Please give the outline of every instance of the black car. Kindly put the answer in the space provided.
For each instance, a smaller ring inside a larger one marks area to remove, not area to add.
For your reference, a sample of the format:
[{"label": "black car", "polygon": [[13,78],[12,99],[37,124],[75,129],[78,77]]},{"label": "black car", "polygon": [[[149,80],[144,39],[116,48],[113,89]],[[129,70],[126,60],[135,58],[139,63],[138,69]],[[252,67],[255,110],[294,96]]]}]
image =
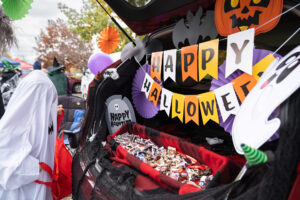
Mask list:
[{"label": "black car", "polygon": [[[211,26],[207,33],[200,34],[191,28],[192,18],[200,11],[204,13],[199,21],[203,22],[209,11],[214,11],[215,6],[220,0],[151,0],[145,1],[105,0],[118,16],[138,35],[147,35],[143,41],[143,54],[132,56],[125,60],[120,60],[114,63],[90,84],[87,102],[87,112],[83,123],[80,142],[73,160],[72,172],[73,176],[73,199],[155,199],[226,199],[231,192],[230,199],[266,199],[267,195],[272,195],[279,191],[267,191],[262,195],[260,189],[267,189],[272,182],[279,183],[270,174],[280,169],[284,175],[278,175],[278,180],[286,181],[273,187],[282,189],[282,195],[290,194],[296,174],[295,168],[299,160],[299,153],[290,157],[284,166],[277,162],[259,165],[250,168],[241,180],[234,182],[236,176],[246,160],[235,152],[231,136],[218,124],[210,121],[205,125],[192,123],[182,124],[179,119],[168,117],[165,112],[159,111],[157,115],[149,119],[142,117],[133,105],[133,107],[137,123],[147,126],[144,131],[153,136],[165,132],[194,144],[202,146],[214,153],[219,154],[235,162],[227,172],[227,181],[222,182],[224,174],[215,175],[215,177],[206,190],[183,194],[179,194],[162,187],[141,190],[137,189],[137,177],[147,176],[135,167],[126,165],[118,166],[110,159],[116,145],[113,140],[106,141],[110,133],[110,126],[106,115],[108,99],[116,94],[128,99],[133,104],[132,89],[133,80],[137,71],[144,63],[151,62],[151,53],[182,47],[208,41],[217,37],[224,40],[224,36],[219,35]],[[274,52],[297,28],[300,20],[298,7],[282,16],[274,29],[255,37],[255,48],[267,49]],[[180,66],[177,66],[176,83],[169,80],[163,83],[163,87],[175,92],[189,95],[194,94],[199,94],[209,91],[212,79],[208,77],[199,82],[188,79],[182,83],[182,74]],[[286,111],[292,115],[299,111],[299,88],[288,101],[281,105],[279,117],[284,121],[289,121]],[[281,150],[281,154],[287,156],[282,148],[282,142],[300,141],[291,139],[284,138],[270,142],[262,146],[261,150],[270,150],[277,153]],[[284,55],[300,44],[300,34],[297,34],[281,49],[277,53]],[[224,0],[224,7],[230,10],[240,7],[242,1]],[[276,2],[272,0],[263,0],[259,1],[249,0],[249,5],[253,6],[257,4],[266,7]],[[283,0],[283,12],[296,5],[298,1],[288,0]],[[206,137],[223,139],[223,143],[219,145],[208,145]],[[294,132],[299,129],[299,119],[289,122],[291,126],[295,125]],[[226,51],[226,42],[220,43],[219,47],[220,51]],[[219,63],[223,62],[225,58],[220,52]],[[180,19],[184,25],[178,26]],[[279,131],[285,132],[283,125]],[[152,184],[148,182],[143,183],[148,186]],[[246,12],[247,8],[239,8]],[[129,123],[130,128],[136,126]],[[117,78],[111,75],[117,73]],[[266,176],[271,183],[266,182]],[[282,196],[278,199],[287,199]],[[196,39],[192,39],[196,34]],[[211,19],[213,23],[215,19]]]}]

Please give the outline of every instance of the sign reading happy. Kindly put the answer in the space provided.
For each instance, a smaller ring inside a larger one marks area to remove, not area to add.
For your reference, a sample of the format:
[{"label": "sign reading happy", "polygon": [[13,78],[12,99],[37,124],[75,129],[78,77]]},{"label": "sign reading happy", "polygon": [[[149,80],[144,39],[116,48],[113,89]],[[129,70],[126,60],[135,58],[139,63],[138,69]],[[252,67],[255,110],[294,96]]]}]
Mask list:
[{"label": "sign reading happy", "polygon": [[136,122],[136,120],[133,108],[130,102],[127,97],[123,97],[123,99],[121,95],[113,95],[106,100],[106,120],[108,128],[110,134],[112,134],[118,130],[121,126],[128,122]]}]

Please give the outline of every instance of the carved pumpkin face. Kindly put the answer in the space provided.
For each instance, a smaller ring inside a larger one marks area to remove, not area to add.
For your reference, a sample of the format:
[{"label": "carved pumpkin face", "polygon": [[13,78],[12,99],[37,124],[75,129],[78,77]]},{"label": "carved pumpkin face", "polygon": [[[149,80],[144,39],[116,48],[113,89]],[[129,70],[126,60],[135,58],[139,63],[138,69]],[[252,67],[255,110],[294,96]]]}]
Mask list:
[{"label": "carved pumpkin face", "polygon": [[[283,4],[283,0],[217,0],[215,6],[215,18],[216,26],[220,35],[224,36],[251,28],[255,28],[261,25],[280,14],[282,11]],[[260,33],[267,32],[271,30],[276,26],[279,21],[280,17],[273,21],[254,31],[257,36]]]}]

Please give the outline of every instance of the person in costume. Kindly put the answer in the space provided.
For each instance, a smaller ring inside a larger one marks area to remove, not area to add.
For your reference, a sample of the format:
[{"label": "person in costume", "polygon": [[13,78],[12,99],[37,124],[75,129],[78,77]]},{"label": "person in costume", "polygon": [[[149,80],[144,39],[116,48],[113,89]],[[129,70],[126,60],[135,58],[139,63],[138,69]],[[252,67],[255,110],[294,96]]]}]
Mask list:
[{"label": "person in costume", "polygon": [[41,69],[42,64],[41,61],[38,60],[34,62],[33,67],[34,70],[41,70],[42,68]]},{"label": "person in costume", "polygon": [[40,162],[46,163],[53,171],[54,161],[54,154],[56,138],[57,124],[57,93],[55,87],[44,72],[40,70],[35,70],[23,79],[17,87],[9,102],[5,113],[0,121],[0,199],[25,200],[48,200],[52,199],[51,188],[35,182],[37,180],[48,182],[52,181],[46,171],[40,169]]},{"label": "person in costume", "polygon": [[48,72],[48,76],[55,86],[58,94],[58,96],[70,94],[72,93],[72,90],[70,88],[69,81],[67,77],[64,73],[65,67],[60,64],[54,56],[53,66],[51,66],[47,68]]},{"label": "person in costume", "polygon": [[[1,6],[0,7],[0,51],[0,58],[14,45],[18,42],[15,41],[17,41],[15,36],[14,31],[12,27],[12,21],[6,14]],[[2,94],[1,90],[0,92],[0,120],[3,115],[5,110]],[[4,73],[0,72],[0,87],[4,81],[3,78],[3,74]]]}]

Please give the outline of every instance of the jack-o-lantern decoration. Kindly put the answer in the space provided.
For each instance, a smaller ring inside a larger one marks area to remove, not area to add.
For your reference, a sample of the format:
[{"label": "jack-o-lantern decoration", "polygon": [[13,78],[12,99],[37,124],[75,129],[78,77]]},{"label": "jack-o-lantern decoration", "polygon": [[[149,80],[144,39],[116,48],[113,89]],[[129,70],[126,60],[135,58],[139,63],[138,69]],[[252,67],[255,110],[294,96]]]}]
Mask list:
[{"label": "jack-o-lantern decoration", "polygon": [[[216,26],[220,35],[224,36],[251,28],[255,28],[274,18],[282,12],[283,0],[217,0],[215,6],[215,18]],[[256,35],[261,33],[270,31],[276,26],[279,21],[280,17],[266,24],[260,28],[255,31]]]}]

